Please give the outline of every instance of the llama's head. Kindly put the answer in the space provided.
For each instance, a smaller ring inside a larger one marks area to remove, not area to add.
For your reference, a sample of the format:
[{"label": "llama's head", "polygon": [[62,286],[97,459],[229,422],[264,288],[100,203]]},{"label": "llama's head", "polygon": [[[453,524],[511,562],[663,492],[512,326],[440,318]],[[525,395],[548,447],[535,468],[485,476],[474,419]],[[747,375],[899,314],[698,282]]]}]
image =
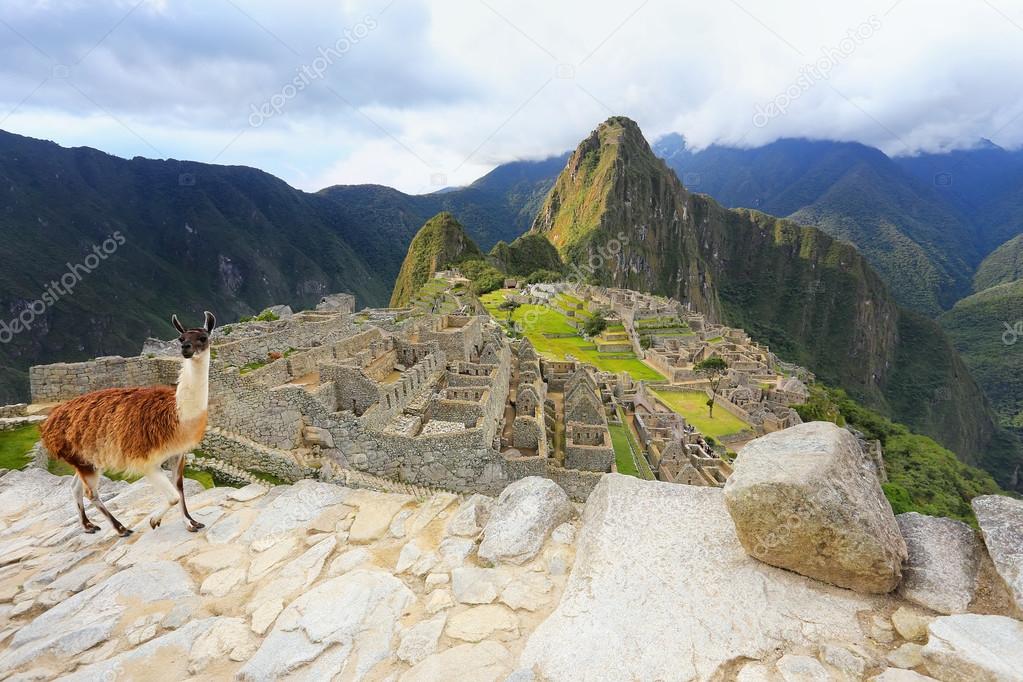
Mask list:
[{"label": "llama's head", "polygon": [[204,327],[187,329],[181,324],[176,315],[172,315],[172,324],[180,335],[178,340],[181,344],[182,356],[187,359],[199,356],[210,348],[210,335],[214,328],[216,321],[215,316],[207,310],[205,314]]}]

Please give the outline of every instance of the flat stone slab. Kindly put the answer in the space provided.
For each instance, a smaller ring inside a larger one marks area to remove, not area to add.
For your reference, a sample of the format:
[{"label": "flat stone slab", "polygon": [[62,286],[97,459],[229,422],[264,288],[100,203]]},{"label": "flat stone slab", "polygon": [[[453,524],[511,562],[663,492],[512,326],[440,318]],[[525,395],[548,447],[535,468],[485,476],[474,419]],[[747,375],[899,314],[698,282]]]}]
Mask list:
[{"label": "flat stone slab", "polygon": [[1023,613],[1023,501],[999,495],[976,496],[970,503],[976,515],[987,548],[996,570],[1008,587],[1019,613]]},{"label": "flat stone slab", "polygon": [[[884,598],[858,594],[764,564],[748,556],[740,545],[720,489],[644,481],[619,474],[605,474],[589,498],[578,538],[576,560],[558,608],[530,635],[518,668],[537,667],[541,680],[716,680],[737,658],[764,659],[779,649],[814,648],[814,643],[829,640],[865,645],[867,639],[858,622],[857,611],[877,609]],[[650,532],[652,518],[656,520],[656,532]]]}]

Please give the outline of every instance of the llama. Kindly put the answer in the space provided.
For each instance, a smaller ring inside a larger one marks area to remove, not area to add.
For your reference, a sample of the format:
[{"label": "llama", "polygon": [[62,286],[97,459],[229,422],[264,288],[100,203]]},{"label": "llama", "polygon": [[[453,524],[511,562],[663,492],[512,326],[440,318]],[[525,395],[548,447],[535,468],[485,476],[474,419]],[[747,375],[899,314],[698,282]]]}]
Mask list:
[{"label": "llama", "polygon": [[[80,396],[55,407],[41,427],[42,442],[52,455],[70,464],[77,471],[72,484],[72,492],[85,533],[94,533],[99,529],[86,515],[83,496],[87,496],[121,537],[133,533],[119,522],[104,505],[99,494],[100,475],[104,469],[143,475],[150,484],[165,496],[167,504],[148,520],[154,530],[166,512],[179,501],[186,529],[194,533],[205,526],[190,517],[185,501],[183,480],[185,455],[199,445],[207,425],[210,335],[215,325],[215,317],[207,310],[202,328],[184,329],[175,314],[171,321],[178,332],[183,360],[176,388],[168,386],[104,389]],[[174,485],[161,469],[163,463],[176,456]]]}]

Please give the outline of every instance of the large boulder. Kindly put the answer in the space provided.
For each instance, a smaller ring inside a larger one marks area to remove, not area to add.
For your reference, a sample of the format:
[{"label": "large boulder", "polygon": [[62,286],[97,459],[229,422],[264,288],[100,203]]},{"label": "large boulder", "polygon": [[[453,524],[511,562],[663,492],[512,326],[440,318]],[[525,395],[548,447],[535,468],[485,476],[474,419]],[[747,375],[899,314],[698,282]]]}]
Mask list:
[{"label": "large boulder", "polygon": [[928,640],[922,651],[925,668],[930,675],[944,681],[953,682],[1001,682],[1023,680],[1023,623],[1008,617],[993,615],[962,614],[937,618],[929,626]]},{"label": "large boulder", "polygon": [[809,422],[753,440],[742,449],[724,489],[725,501],[742,545],[753,558],[843,587],[866,593],[887,593],[899,585],[907,549],[890,506],[871,467],[853,434],[829,422]]},{"label": "large boulder", "polygon": [[530,635],[518,667],[535,670],[535,678],[556,682],[563,680],[691,680],[732,679],[739,661],[772,659],[780,651],[815,650],[822,641],[838,641],[850,647],[870,647],[859,613],[880,611],[888,599],[845,590],[758,562],[745,553],[736,536],[720,489],[654,482],[616,474],[604,475],[588,500],[576,544],[576,560],[556,610]]},{"label": "large boulder", "polygon": [[981,548],[974,530],[964,523],[952,519],[927,516],[912,511],[895,517],[907,545],[908,558],[903,570],[903,579],[898,589],[901,596],[913,602],[944,614],[965,613],[975,596]]},{"label": "large boulder", "polygon": [[1004,581],[1010,592],[1018,610],[1023,612],[1023,501],[999,495],[986,495],[974,498],[971,503],[976,516],[989,554],[998,573]]},{"label": "large boulder", "polygon": [[515,482],[505,488],[494,505],[489,519],[483,531],[483,538],[477,554],[483,561],[491,563],[505,562],[521,564],[532,559],[539,551],[552,529],[571,518],[576,511],[564,490],[550,479],[538,477],[526,477]]}]

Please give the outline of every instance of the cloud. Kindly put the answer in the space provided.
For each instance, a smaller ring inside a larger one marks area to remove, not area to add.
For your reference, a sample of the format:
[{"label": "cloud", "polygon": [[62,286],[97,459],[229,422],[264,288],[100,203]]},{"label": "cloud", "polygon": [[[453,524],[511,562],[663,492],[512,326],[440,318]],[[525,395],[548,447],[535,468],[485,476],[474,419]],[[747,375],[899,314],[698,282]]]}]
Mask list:
[{"label": "cloud", "polygon": [[[679,131],[695,148],[717,143],[751,146],[790,136],[856,140],[896,154],[970,146],[983,136],[1010,148],[1023,144],[1023,82],[1014,77],[1023,54],[1023,12],[1007,3],[916,2],[814,3],[800,1],[699,3],[694,1],[564,2],[485,0],[446,3],[417,0],[282,3],[231,0],[153,2],[0,2],[0,128],[72,145],[90,145],[125,156],[166,156],[258,166],[310,191],[333,183],[378,182],[409,191],[433,191],[439,182],[463,185],[501,161],[539,158],[571,148],[600,121],[612,114],[632,115],[650,138]],[[756,116],[773,105],[773,116]]]}]

